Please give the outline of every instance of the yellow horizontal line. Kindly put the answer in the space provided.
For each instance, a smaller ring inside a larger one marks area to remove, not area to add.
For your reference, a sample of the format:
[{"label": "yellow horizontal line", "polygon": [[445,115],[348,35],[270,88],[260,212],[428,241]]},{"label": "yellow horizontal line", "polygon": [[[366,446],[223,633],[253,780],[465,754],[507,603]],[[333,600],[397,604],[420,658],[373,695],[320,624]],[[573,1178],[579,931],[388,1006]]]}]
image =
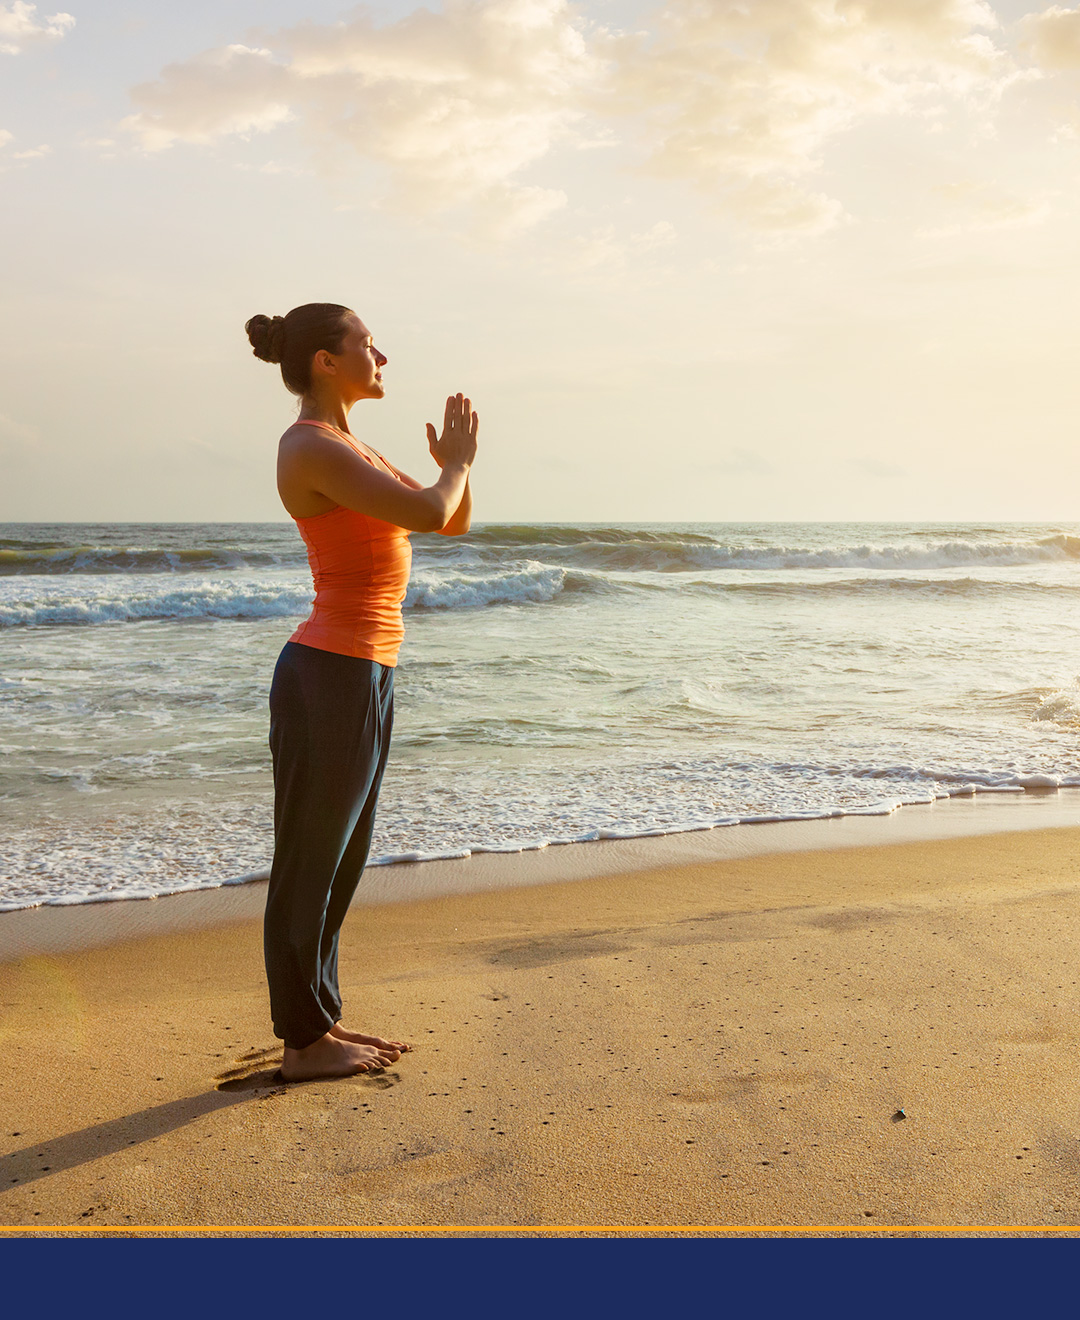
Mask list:
[{"label": "yellow horizontal line", "polygon": [[732,1234],[741,1233],[831,1233],[838,1232],[868,1234],[905,1231],[947,1233],[984,1232],[1015,1234],[1029,1232],[1080,1232],[1080,1225],[932,1225],[920,1224],[856,1225],[623,1225],[477,1225],[467,1226],[395,1225],[335,1225],[331,1224],[293,1225],[142,1225],[136,1226],[102,1225],[98,1226],[57,1224],[41,1226],[0,1226],[0,1234],[28,1233],[125,1234],[164,1233],[194,1234],[217,1233],[275,1233],[308,1234],[313,1232],[454,1234],[459,1233],[604,1233],[627,1232],[655,1234],[682,1233]]}]

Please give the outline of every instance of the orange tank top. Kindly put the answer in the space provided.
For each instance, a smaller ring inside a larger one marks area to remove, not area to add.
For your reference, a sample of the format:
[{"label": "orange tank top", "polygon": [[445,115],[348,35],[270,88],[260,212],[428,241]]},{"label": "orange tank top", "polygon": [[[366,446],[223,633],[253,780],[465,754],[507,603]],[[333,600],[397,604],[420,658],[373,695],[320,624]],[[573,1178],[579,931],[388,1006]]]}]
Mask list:
[{"label": "orange tank top", "polygon": [[[320,515],[294,519],[306,545],[316,593],[310,617],[296,629],[289,641],[324,650],[395,666],[404,633],[402,607],[411,568],[411,546],[407,530],[338,505]],[[365,453],[348,433],[326,423],[303,421],[296,424],[321,426],[342,437],[367,461],[397,477],[397,471],[377,455]]]}]

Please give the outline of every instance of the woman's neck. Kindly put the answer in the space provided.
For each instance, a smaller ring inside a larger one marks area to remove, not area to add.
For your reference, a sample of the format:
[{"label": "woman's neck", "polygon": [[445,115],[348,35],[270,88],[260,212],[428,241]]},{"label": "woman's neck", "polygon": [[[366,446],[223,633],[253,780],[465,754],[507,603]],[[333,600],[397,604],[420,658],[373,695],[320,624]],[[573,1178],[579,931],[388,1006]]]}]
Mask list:
[{"label": "woman's neck", "polygon": [[298,420],[324,422],[349,434],[348,419],[348,406],[339,398],[320,398],[305,395],[302,400]]}]

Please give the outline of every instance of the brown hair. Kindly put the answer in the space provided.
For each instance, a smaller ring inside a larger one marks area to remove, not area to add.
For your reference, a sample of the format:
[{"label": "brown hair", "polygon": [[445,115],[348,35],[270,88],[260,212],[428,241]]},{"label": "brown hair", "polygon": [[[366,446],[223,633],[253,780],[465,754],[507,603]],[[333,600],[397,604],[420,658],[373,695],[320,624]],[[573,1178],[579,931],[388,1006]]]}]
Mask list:
[{"label": "brown hair", "polygon": [[310,389],[312,360],[316,352],[324,349],[333,354],[339,353],[348,328],[346,319],[352,314],[349,308],[337,304],[311,303],[294,308],[284,317],[258,314],[246,322],[245,329],[255,355],[262,360],[280,365],[284,384],[294,394],[303,395]]}]

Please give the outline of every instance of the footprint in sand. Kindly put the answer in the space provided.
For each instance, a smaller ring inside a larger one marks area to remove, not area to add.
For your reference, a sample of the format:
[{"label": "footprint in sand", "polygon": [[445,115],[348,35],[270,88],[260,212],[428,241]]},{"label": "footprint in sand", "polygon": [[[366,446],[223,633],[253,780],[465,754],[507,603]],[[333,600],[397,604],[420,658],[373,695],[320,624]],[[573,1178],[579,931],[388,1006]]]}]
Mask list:
[{"label": "footprint in sand", "polygon": [[222,1091],[248,1090],[285,1085],[278,1072],[278,1065],[283,1061],[279,1046],[261,1049],[253,1049],[235,1058],[233,1063],[240,1065],[224,1071],[215,1076],[216,1089]]},{"label": "footprint in sand", "polygon": [[276,1067],[249,1072],[239,1070],[216,1081],[216,1091],[252,1091],[260,1089],[280,1090],[288,1085],[281,1076],[279,1070]]},{"label": "footprint in sand", "polygon": [[735,1075],[722,1078],[716,1087],[700,1090],[693,1089],[670,1093],[670,1098],[687,1105],[713,1104],[741,1099],[767,1088],[788,1086],[807,1088],[821,1085],[829,1080],[828,1074],[820,1071],[791,1069],[747,1075]]},{"label": "footprint in sand", "polygon": [[997,1039],[1001,1044],[1024,1045],[1052,1044],[1073,1039],[1071,1033],[1057,1030],[1045,1024],[1024,1030],[998,1035]]},{"label": "footprint in sand", "polygon": [[240,1063],[250,1063],[255,1061],[268,1059],[269,1057],[280,1053],[280,1044],[275,1046],[261,1049],[253,1049],[236,1057],[235,1062]]},{"label": "footprint in sand", "polygon": [[406,1195],[410,1192],[422,1192],[426,1188],[474,1179],[489,1174],[503,1167],[504,1161],[497,1159],[493,1161],[481,1155],[459,1150],[423,1151],[396,1158],[387,1166],[353,1170],[362,1179],[365,1194]]}]

